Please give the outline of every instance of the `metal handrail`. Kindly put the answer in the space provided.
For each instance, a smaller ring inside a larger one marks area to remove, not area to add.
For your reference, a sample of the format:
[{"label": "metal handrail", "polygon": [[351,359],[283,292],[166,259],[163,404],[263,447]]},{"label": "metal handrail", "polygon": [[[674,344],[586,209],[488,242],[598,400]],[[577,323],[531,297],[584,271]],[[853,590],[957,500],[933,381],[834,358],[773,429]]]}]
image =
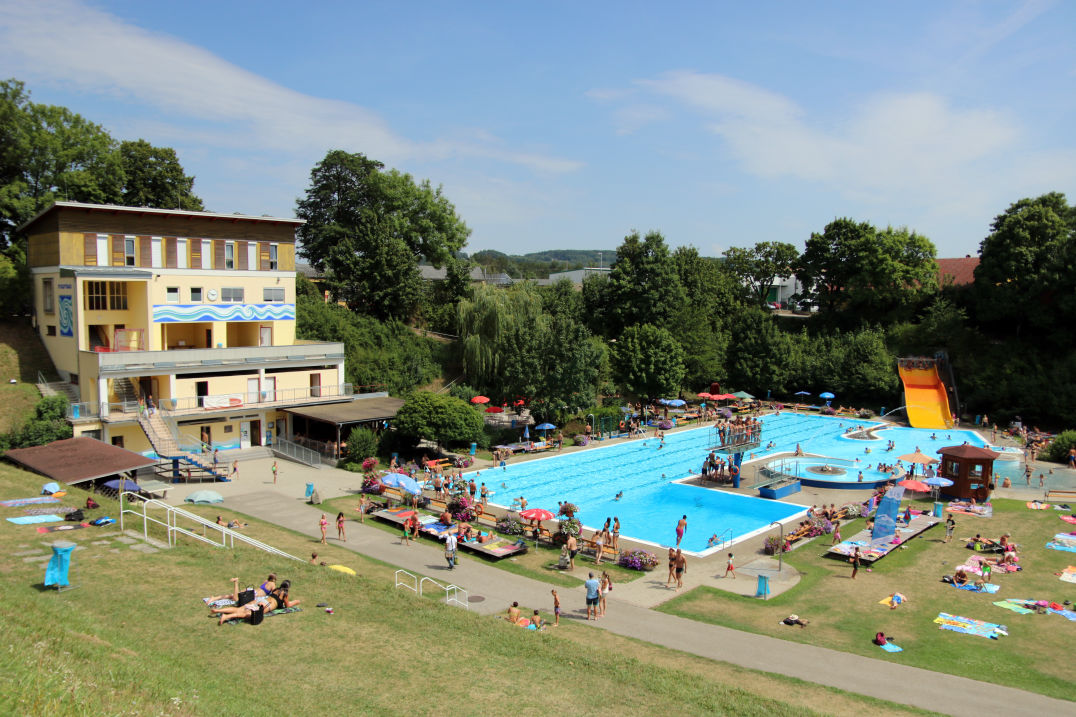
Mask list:
[{"label": "metal handrail", "polygon": [[[423,595],[423,586],[428,582],[436,586],[440,590],[445,591],[445,604],[455,604],[469,610],[467,599],[467,592],[454,584],[444,585],[433,579],[428,577],[423,577],[419,583],[418,595]],[[458,597],[461,593],[464,597],[462,602]]]},{"label": "metal handrail", "polygon": [[718,537],[717,541],[715,541],[711,547],[720,548],[722,549],[728,545],[732,537],[732,528],[727,528]]},{"label": "metal handrail", "polygon": [[275,452],[292,459],[313,467],[319,467],[322,462],[321,455],[315,450],[310,449],[283,438],[277,437],[270,449]]},{"label": "metal handrail", "polygon": [[158,407],[162,414],[169,415],[188,412],[210,411],[250,405],[262,406],[269,404],[328,398],[341,398],[353,395],[353,386],[350,382],[336,385],[306,387],[287,389],[275,389],[271,391],[259,391],[252,397],[251,393],[243,391],[233,393],[204,396],[190,396],[178,398],[162,398],[158,403]]},{"label": "metal handrail", "polygon": [[[144,537],[148,538],[148,527],[150,522],[166,527],[169,547],[175,547],[177,535],[184,535],[218,547],[234,548],[236,541],[278,556],[302,562],[300,558],[291,555],[279,549],[189,512],[157,499],[147,499],[132,491],[123,491],[118,495],[120,506],[120,529],[124,531],[124,516],[129,513],[137,517],[141,517]],[[220,532],[221,538],[219,543],[204,535],[200,535],[177,525],[177,518],[183,518],[202,526],[203,531],[207,528]],[[147,507],[158,507],[166,509],[166,517],[165,521],[149,516],[146,512]],[[124,496],[132,496],[141,502],[142,512],[124,507]]]},{"label": "metal handrail", "polygon": [[[419,588],[417,576],[403,569],[395,571],[395,588],[403,587],[413,591],[418,595],[419,593]],[[408,579],[410,579],[410,584],[408,583]]]}]

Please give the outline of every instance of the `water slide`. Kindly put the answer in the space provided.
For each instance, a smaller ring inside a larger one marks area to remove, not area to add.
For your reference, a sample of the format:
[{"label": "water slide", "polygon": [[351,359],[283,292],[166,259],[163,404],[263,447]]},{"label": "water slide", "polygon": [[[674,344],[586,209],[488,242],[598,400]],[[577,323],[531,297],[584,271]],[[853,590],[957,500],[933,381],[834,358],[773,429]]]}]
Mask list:
[{"label": "water slide", "polygon": [[917,428],[942,429],[952,427],[952,416],[949,406],[946,388],[939,376],[936,366],[933,362],[923,362],[930,368],[912,368],[912,362],[901,362],[898,366],[899,374],[904,385],[906,410],[910,426]]}]

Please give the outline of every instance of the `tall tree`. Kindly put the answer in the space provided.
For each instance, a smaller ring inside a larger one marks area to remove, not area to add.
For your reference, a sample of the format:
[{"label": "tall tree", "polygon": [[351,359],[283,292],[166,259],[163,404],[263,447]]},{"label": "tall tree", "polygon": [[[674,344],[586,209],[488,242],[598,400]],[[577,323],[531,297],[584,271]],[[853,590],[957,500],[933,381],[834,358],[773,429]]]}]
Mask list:
[{"label": "tall tree", "polygon": [[505,370],[505,362],[510,358],[508,348],[511,341],[519,351],[522,333],[516,330],[517,325],[533,326],[545,320],[541,310],[541,303],[532,287],[525,284],[502,289],[487,285],[477,286],[471,299],[462,299],[458,306],[458,325],[462,348],[463,369],[471,384],[483,389],[499,387]]},{"label": "tall tree", "polygon": [[138,206],[196,211],[204,211],[202,199],[193,194],[194,177],[187,176],[174,149],[167,147],[156,147],[144,140],[140,139],[136,141],[122,141],[118,147],[124,177],[120,202],[127,206]]},{"label": "tall tree", "polygon": [[675,263],[661,234],[655,231],[648,233],[644,239],[636,231],[627,236],[617,251],[617,256],[609,274],[607,289],[607,335],[616,336],[629,326],[636,324],[652,324],[656,326],[669,326],[685,298]]},{"label": "tall tree", "polygon": [[975,291],[978,296],[979,318],[985,322],[995,324],[1007,323],[1018,331],[1027,324],[1071,346],[1071,327],[1076,318],[1076,278],[1073,273],[1073,263],[1076,259],[1076,209],[1068,205],[1065,195],[1055,192],[1032,199],[1021,199],[995,218],[991,234],[982,241],[980,249],[981,261],[975,272]]},{"label": "tall tree", "polygon": [[448,395],[437,394],[426,391],[415,391],[400,408],[393,422],[395,429],[401,433],[414,439],[426,439],[434,441],[438,446],[456,444],[465,444],[477,440],[483,429],[483,421],[481,415],[473,407],[462,400]]},{"label": "tall tree", "polygon": [[307,222],[298,230],[302,254],[316,267],[325,271],[337,295],[355,308],[379,318],[411,318],[420,294],[419,262],[423,257],[438,268],[447,262],[463,247],[470,232],[448,200],[426,180],[417,184],[411,176],[394,170],[382,171],[385,165],[362,155],[333,150],[311,171],[311,182],[304,198],[297,202],[297,215]]},{"label": "tall tree", "polygon": [[752,301],[761,306],[765,304],[771,289],[778,279],[784,280],[793,275],[799,256],[799,251],[794,245],[782,242],[759,242],[749,249],[734,247],[724,251],[727,269],[741,281]]},{"label": "tall tree", "polygon": [[909,230],[888,228],[880,232],[868,223],[857,223],[850,219],[838,219],[826,226],[822,234],[814,233],[807,242],[797,275],[804,286],[804,293],[817,302],[825,315],[833,321],[840,311],[849,323],[856,323],[866,317],[872,320],[887,321],[911,314],[918,304],[930,298],[937,290],[937,269],[934,246],[927,238]]},{"label": "tall tree", "polygon": [[684,375],[684,357],[682,348],[668,330],[648,324],[628,327],[617,340],[613,349],[612,364],[614,379],[629,394],[646,399],[651,399],[675,394],[679,391]]}]

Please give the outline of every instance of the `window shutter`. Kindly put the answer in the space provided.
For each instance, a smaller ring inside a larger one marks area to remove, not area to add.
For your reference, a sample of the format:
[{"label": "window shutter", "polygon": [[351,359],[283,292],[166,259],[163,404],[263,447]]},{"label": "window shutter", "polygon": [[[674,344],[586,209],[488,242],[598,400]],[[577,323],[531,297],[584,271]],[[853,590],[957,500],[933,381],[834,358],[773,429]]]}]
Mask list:
[{"label": "window shutter", "polygon": [[84,233],[84,265],[89,266],[94,266],[97,262],[97,234]]},{"label": "window shutter", "polygon": [[247,241],[237,241],[235,251],[236,269],[241,270],[248,270],[248,264]]},{"label": "window shutter", "polygon": [[112,266],[125,266],[124,236],[120,235],[111,235],[112,261]]},{"label": "window shutter", "polygon": [[213,244],[214,248],[214,262],[213,269],[225,269],[225,242],[222,240],[215,240]]},{"label": "window shutter", "polygon": [[270,258],[269,243],[261,242],[259,245],[259,256],[260,270],[267,271],[270,269]]},{"label": "window shutter", "polygon": [[152,244],[151,237],[147,236],[139,236],[139,249],[138,266],[148,268],[152,266]]},{"label": "window shutter", "polygon": [[177,239],[173,237],[167,237],[164,239],[165,249],[165,268],[177,268]]},{"label": "window shutter", "polygon": [[195,238],[188,238],[188,245],[190,249],[190,262],[189,266],[192,268],[201,269],[201,239]]}]

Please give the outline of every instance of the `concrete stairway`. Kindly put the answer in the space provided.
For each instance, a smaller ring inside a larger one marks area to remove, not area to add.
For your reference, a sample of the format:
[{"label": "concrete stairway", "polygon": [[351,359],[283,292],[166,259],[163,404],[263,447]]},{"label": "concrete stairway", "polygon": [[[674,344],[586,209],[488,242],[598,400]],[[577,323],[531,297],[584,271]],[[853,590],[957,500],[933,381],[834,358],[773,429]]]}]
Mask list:
[{"label": "concrete stairway", "polygon": [[37,387],[43,397],[55,396],[57,395],[64,396],[71,403],[78,403],[82,400],[78,387],[68,382],[64,381],[40,382],[39,380]]},{"label": "concrete stairway", "polygon": [[229,481],[223,469],[219,470],[214,468],[211,461],[207,461],[205,457],[190,453],[182,449],[174,435],[158,411],[152,414],[144,413],[139,417],[139,423],[154,450],[161,459],[168,460],[178,460],[191,468],[195,468],[219,481]]},{"label": "concrete stairway", "polygon": [[127,403],[138,403],[138,394],[134,385],[129,378],[113,379],[113,392],[118,402]]}]

